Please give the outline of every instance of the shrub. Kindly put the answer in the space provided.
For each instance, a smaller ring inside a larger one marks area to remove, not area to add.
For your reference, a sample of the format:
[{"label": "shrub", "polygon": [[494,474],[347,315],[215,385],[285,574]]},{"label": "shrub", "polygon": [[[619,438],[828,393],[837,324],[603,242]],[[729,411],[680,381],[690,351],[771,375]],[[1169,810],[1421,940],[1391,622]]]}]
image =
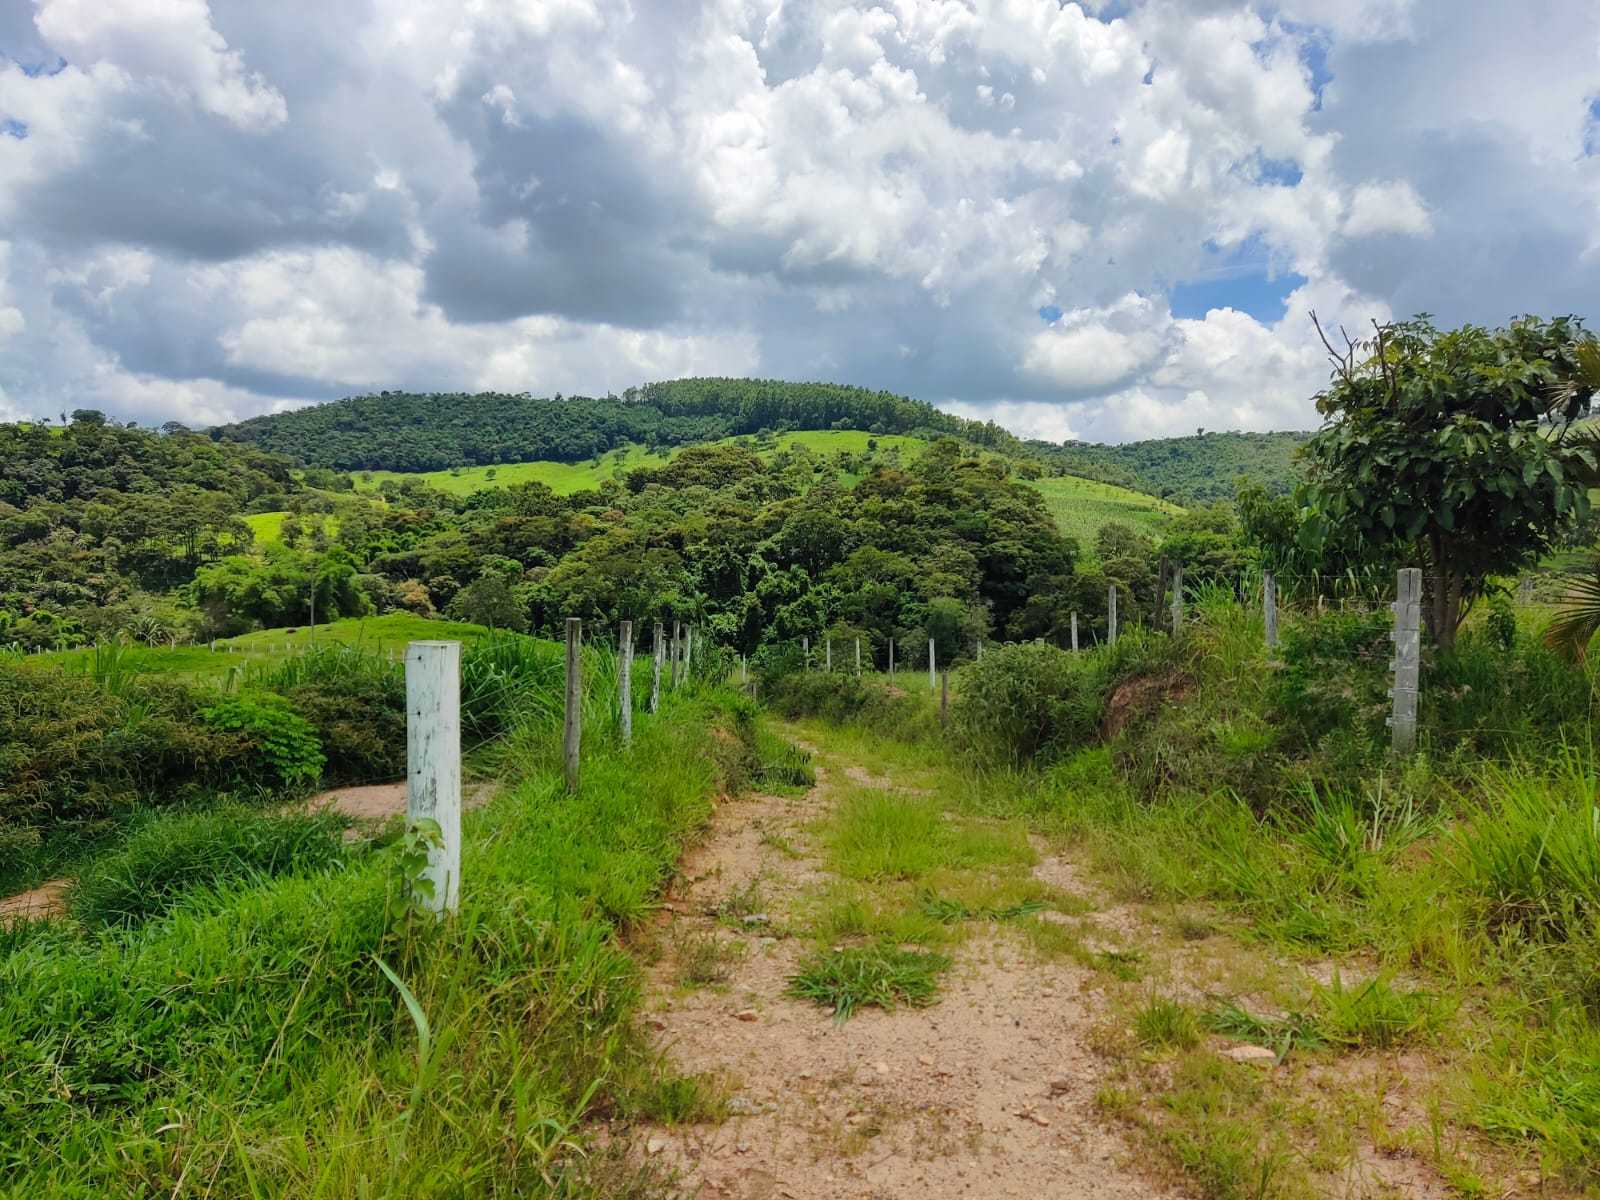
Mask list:
[{"label": "shrub", "polygon": [[964,668],[951,717],[951,733],[958,747],[979,760],[1022,764],[1037,759],[1051,759],[1068,746],[1090,740],[1099,724],[1103,699],[1099,674],[1085,655],[1075,656],[1049,645],[1028,643],[999,646],[989,651],[983,659]]},{"label": "shrub", "polygon": [[318,737],[310,722],[293,712],[282,698],[268,693],[247,693],[225,698],[200,712],[202,719],[215,728],[244,735],[276,782],[287,787],[305,786],[317,781],[325,761]]},{"label": "shrub", "polygon": [[406,758],[405,686],[403,669],[378,652],[350,646],[336,645],[316,648],[279,666],[261,678],[264,686],[287,696],[294,710],[313,725],[326,758],[323,775],[332,784],[396,778],[404,774]]},{"label": "shrub", "polygon": [[72,914],[87,923],[128,926],[171,909],[186,893],[227,882],[322,870],[340,863],[347,852],[341,834],[346,822],[335,813],[266,814],[231,803],[207,810],[163,814],[146,821],[119,849],[93,860],[79,875],[68,898]]}]

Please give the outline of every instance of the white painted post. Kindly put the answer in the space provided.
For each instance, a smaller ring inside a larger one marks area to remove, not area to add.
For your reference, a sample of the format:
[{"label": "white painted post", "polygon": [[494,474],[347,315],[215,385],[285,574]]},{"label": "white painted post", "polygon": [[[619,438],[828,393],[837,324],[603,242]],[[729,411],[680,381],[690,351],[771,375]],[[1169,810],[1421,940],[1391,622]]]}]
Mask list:
[{"label": "white painted post", "polygon": [[650,712],[655,715],[659,710],[662,677],[666,648],[663,622],[658,621],[654,623],[654,637],[652,679],[650,702]]},{"label": "white painted post", "polygon": [[683,666],[682,681],[686,684],[689,678],[692,661],[693,627],[685,624],[684,632],[683,653]]},{"label": "white painted post", "polygon": [[826,639],[825,644],[825,671],[831,672],[831,648],[832,642],[831,637]]},{"label": "white painted post", "polygon": [[855,672],[858,677],[861,673],[861,657],[860,640],[858,636],[854,643]]},{"label": "white painted post", "polygon": [[804,669],[809,672],[810,666],[810,662],[809,655],[810,651],[809,644],[809,637],[804,635],[802,640],[803,646],[803,655]]},{"label": "white painted post", "polygon": [[1275,575],[1269,571],[1263,575],[1263,609],[1265,628],[1265,644],[1270,651],[1278,646],[1278,617],[1277,613]]},{"label": "white painted post", "polygon": [[620,623],[619,644],[620,671],[619,682],[619,701],[623,742],[625,746],[631,745],[632,731],[631,671],[633,656],[632,620],[625,620]]},{"label": "white painted post", "polygon": [[1417,704],[1420,670],[1420,628],[1422,585],[1421,570],[1416,568],[1403,568],[1398,571],[1393,640],[1395,644],[1395,657],[1391,665],[1394,675],[1394,685],[1391,691],[1393,711],[1390,721],[1392,732],[1392,747],[1397,754],[1410,754],[1415,748],[1417,733]]},{"label": "white painted post", "polygon": [[569,791],[576,791],[579,784],[582,688],[581,677],[581,620],[569,617],[566,621],[566,679],[565,702],[564,751],[566,783]]},{"label": "white painted post", "polygon": [[1110,585],[1108,593],[1108,635],[1107,642],[1108,646],[1115,646],[1117,634],[1117,590],[1115,585]]},{"label": "white painted post", "polygon": [[1173,575],[1171,609],[1172,631],[1174,637],[1180,632],[1183,620],[1184,609],[1183,592],[1183,568],[1181,564],[1175,567]]},{"label": "white painted post", "polygon": [[934,639],[930,637],[928,644],[930,692],[937,690],[936,673],[936,652]]},{"label": "white painted post", "polygon": [[1075,611],[1071,613],[1070,631],[1071,633],[1071,649],[1076,653],[1079,649],[1078,626],[1078,615]]},{"label": "white painted post", "polygon": [[976,660],[980,662],[983,656],[984,648],[984,642],[981,638],[977,640],[976,647]]},{"label": "white painted post", "polygon": [[895,675],[895,642],[891,636],[888,646],[888,672],[891,682]]},{"label": "white painted post", "polygon": [[682,623],[675,620],[673,624],[673,636],[671,652],[671,672],[670,679],[672,687],[676,689],[680,683],[682,670]]},{"label": "white painted post", "polygon": [[429,847],[424,877],[433,883],[433,895],[425,900],[425,906],[438,916],[458,910],[460,887],[461,829],[460,735],[459,704],[461,643],[450,641],[419,641],[408,644],[406,667],[407,717],[407,822],[436,821],[441,836],[438,843]]}]

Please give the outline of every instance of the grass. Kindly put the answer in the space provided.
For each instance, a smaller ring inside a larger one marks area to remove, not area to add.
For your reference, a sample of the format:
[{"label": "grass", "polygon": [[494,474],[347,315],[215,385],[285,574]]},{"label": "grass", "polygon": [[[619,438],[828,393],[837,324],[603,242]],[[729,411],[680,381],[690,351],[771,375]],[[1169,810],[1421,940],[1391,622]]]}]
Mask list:
[{"label": "grass", "polygon": [[1193,1048],[1200,1041],[1200,1029],[1198,1020],[1190,1010],[1170,998],[1151,996],[1135,1013],[1133,1025],[1135,1036],[1142,1047],[1159,1050],[1176,1049],[1185,1050]]},{"label": "grass", "polygon": [[830,865],[844,877],[863,880],[921,880],[939,868],[971,869],[1009,865],[1031,865],[1035,858],[1020,822],[1000,823],[946,818],[937,805],[922,797],[892,793],[870,788],[857,788],[847,791],[837,805],[826,832]]},{"label": "grass", "polygon": [[907,950],[887,942],[878,944],[817,952],[804,961],[789,982],[789,994],[830,1008],[838,1020],[846,1020],[864,1005],[891,1010],[899,1006],[926,1007],[936,1000],[938,976],[951,965],[948,957],[934,952]]},{"label": "grass", "polygon": [[[390,656],[400,655],[409,641],[447,639],[469,642],[482,637],[489,631],[484,627],[460,622],[433,620],[402,613],[391,613],[378,616],[344,619],[324,624],[263,630],[216,641],[214,650],[208,645],[166,647],[128,646],[123,649],[123,666],[132,672],[154,674],[168,674],[191,679],[226,679],[231,671],[270,665],[304,653],[316,645],[336,644],[361,647]],[[88,671],[94,668],[96,649],[89,647],[29,656],[26,662]]]},{"label": "grass", "polygon": [[1075,476],[1056,476],[1027,482],[1042,495],[1053,519],[1062,532],[1077,539],[1083,550],[1092,552],[1095,535],[1104,524],[1117,521],[1148,535],[1159,536],[1169,520],[1185,511],[1179,506],[1143,493]]},{"label": "grass", "polygon": [[644,1195],[642,1170],[588,1139],[586,1119],[603,1110],[621,1131],[634,1119],[690,1120],[715,1109],[704,1085],[666,1073],[632,1027],[640,993],[639,971],[616,935],[650,911],[686,840],[708,814],[714,789],[711,726],[722,701],[672,695],[659,718],[640,720],[629,753],[603,733],[587,741],[582,787],[566,791],[554,737],[518,742],[506,772],[515,785],[464,820],[462,911],[444,924],[400,920],[393,850],[358,855],[343,870],[240,875],[206,888],[204,904],[184,903],[92,936],[67,922],[25,925],[0,937],[0,1093],[0,1195],[26,1195],[455,1196],[466,1194]]}]

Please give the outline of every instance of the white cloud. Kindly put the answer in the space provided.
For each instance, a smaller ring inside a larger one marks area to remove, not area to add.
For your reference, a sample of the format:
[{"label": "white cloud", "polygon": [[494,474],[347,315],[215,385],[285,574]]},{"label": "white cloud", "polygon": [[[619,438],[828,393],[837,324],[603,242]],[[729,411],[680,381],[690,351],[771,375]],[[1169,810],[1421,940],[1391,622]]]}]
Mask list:
[{"label": "white cloud", "polygon": [[214,27],[206,0],[40,0],[35,22],[41,35],[75,64],[109,62],[136,77],[150,78],[190,94],[207,111],[228,120],[243,130],[265,131],[283,124],[288,116],[284,96],[257,73],[247,69],[242,54],[230,48]]},{"label": "white cloud", "polygon": [[1421,199],[1407,181],[1398,181],[1360,184],[1355,190],[1341,230],[1345,236],[1355,238],[1386,234],[1424,236],[1432,232],[1431,218]]},{"label": "white cloud", "polygon": [[[1050,436],[1122,438],[1206,428],[1307,426],[1326,369],[1305,308],[1365,329],[1368,318],[1425,308],[1448,320],[1500,321],[1520,310],[1571,311],[1591,302],[1600,208],[1600,157],[1584,155],[1591,97],[1600,93],[1600,12],[1583,0],[1552,0],[1537,28],[1499,0],[1134,0],[1113,6],[1043,0],[711,0],[667,6],[596,0],[456,5],[407,0],[327,5],[304,0],[38,0],[36,59],[67,61],[54,75],[0,62],[0,222],[14,242],[0,297],[0,386],[12,407],[50,411],[92,401],[123,415],[206,420],[377,387],[599,392],[686,371],[826,377],[921,395]],[[1172,317],[1169,290],[1231,263],[1246,279],[1189,320]],[[1281,318],[1248,264],[1306,278]]]}]

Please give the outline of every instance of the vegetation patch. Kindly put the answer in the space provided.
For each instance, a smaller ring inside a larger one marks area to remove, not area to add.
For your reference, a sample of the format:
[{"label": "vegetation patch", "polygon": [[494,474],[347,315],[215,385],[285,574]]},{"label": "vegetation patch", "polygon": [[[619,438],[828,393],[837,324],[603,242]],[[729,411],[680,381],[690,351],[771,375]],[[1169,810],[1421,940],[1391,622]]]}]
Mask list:
[{"label": "vegetation patch", "polygon": [[865,1005],[891,1010],[898,1006],[926,1007],[936,1000],[938,976],[950,966],[950,958],[934,952],[906,950],[888,942],[815,953],[803,962],[788,984],[790,994],[830,1008],[838,1020],[847,1019]]}]

